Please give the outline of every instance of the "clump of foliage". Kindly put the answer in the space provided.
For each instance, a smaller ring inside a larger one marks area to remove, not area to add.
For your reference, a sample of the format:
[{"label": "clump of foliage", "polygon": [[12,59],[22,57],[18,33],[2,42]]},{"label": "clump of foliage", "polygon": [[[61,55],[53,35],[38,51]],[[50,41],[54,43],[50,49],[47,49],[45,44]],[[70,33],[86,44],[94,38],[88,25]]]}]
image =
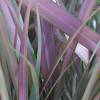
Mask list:
[{"label": "clump of foliage", "polygon": [[0,100],[99,100],[100,98],[100,34],[99,36],[100,30],[100,0],[0,0]]}]

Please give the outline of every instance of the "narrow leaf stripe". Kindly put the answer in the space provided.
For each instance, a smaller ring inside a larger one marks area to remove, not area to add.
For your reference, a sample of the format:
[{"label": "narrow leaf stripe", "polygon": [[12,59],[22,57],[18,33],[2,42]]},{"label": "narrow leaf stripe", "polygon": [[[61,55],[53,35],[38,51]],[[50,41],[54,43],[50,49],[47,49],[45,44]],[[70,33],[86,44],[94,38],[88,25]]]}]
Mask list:
[{"label": "narrow leaf stripe", "polygon": [[0,65],[0,95],[2,100],[9,100],[9,97],[6,84],[6,80],[5,80],[2,68],[1,63]]},{"label": "narrow leaf stripe", "polygon": [[36,8],[37,22],[37,33],[38,41],[38,45],[37,58],[36,66],[37,72],[38,77],[40,73],[40,68],[41,58],[41,54],[42,44],[42,40],[41,27],[40,18],[38,8]]},{"label": "narrow leaf stripe", "polygon": [[[20,56],[19,67],[20,67],[19,70],[19,100],[26,100],[26,65],[25,60],[21,57]],[[26,55],[27,51],[27,39],[28,27],[29,23],[30,9],[30,2],[28,2],[26,14],[25,19],[24,27],[21,39],[22,39],[21,42],[20,52],[24,57],[28,56]]]}]

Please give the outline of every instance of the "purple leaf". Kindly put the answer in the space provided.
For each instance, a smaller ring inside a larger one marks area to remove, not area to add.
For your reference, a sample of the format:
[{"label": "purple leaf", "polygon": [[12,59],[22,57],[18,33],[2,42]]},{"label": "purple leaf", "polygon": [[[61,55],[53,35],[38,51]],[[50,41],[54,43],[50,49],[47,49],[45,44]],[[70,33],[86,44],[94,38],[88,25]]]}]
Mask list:
[{"label": "purple leaf", "polygon": [[[26,100],[26,65],[25,60],[21,57],[20,56],[19,67],[20,67],[19,70],[19,100]],[[21,40],[21,46],[20,50],[21,56],[22,54],[25,58],[27,55],[27,39],[28,27],[29,23],[30,9],[30,3],[29,1],[27,5],[27,9],[26,13],[24,26]]]},{"label": "purple leaf", "polygon": [[[40,15],[51,23],[58,28],[69,35],[70,36],[74,35],[73,34],[78,28],[81,24],[81,22],[74,17],[69,14],[68,12],[63,9],[62,9],[55,4],[50,1],[46,1],[46,0],[45,1],[39,0],[38,1],[34,0],[32,3],[32,9],[35,10],[34,7],[38,6],[40,14]],[[85,26],[82,30],[81,34],[78,35],[78,38],[84,38],[88,45],[92,45],[93,41],[95,46],[91,46],[89,49],[93,50],[100,38],[100,36],[87,27]],[[87,45],[83,42],[81,41],[80,41],[80,43],[85,46]],[[88,37],[88,39],[85,38]],[[89,43],[87,42],[90,41]],[[91,41],[92,39],[92,43]]]}]

